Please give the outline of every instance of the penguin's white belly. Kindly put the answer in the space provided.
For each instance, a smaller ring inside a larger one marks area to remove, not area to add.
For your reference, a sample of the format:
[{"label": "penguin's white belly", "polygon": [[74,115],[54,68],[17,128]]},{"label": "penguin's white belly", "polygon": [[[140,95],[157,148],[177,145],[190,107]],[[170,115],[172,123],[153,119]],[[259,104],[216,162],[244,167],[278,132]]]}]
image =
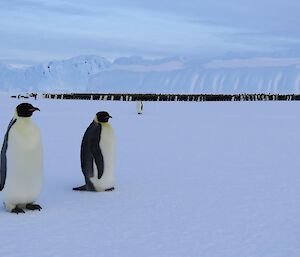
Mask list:
[{"label": "penguin's white belly", "polygon": [[3,192],[4,192],[4,202],[11,204],[25,204],[34,202],[41,190],[42,182],[42,148],[40,134],[38,128],[32,124],[28,124],[25,129],[22,127],[17,125],[18,121],[10,130],[6,157],[7,155],[7,175]]},{"label": "penguin's white belly", "polygon": [[91,179],[91,181],[95,187],[96,191],[103,191],[110,188],[114,187],[114,173],[115,151],[115,142],[114,133],[112,127],[107,123],[101,123],[102,125],[101,135],[99,144],[101,152],[102,152],[104,165],[104,171],[102,176],[99,180],[98,177],[98,172],[97,167],[94,160],[94,175]]},{"label": "penguin's white belly", "polygon": [[137,113],[140,114],[142,113],[142,103],[143,102],[139,101],[137,103]]}]

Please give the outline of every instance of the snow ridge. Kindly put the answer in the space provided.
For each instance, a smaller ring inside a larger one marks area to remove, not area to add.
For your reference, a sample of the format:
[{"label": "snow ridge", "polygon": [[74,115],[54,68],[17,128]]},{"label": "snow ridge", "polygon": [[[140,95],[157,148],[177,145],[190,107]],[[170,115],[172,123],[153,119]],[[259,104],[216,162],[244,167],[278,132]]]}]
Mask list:
[{"label": "snow ridge", "polygon": [[0,63],[0,91],[4,92],[23,91],[52,92],[63,92],[138,93],[230,93],[271,93],[296,94],[300,93],[300,59],[274,58],[265,59],[261,58],[253,59],[212,60],[203,64],[189,62],[178,57],[149,60],[137,56],[129,57],[121,57],[111,62],[102,57],[88,55],[75,57],[66,60],[49,62],[25,68],[14,68]]}]

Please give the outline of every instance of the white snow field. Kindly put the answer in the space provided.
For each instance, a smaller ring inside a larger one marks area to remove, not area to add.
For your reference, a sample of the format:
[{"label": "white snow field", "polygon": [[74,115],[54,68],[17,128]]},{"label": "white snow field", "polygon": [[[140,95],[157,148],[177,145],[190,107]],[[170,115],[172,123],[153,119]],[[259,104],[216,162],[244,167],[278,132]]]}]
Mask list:
[{"label": "white snow field", "polygon": [[[33,119],[42,131],[44,151],[44,186],[38,202],[44,209],[40,212],[28,211],[24,214],[10,214],[0,207],[0,257],[48,257],[75,256],[136,257],[300,257],[300,102],[144,102],[144,115],[137,116],[135,102],[74,101],[48,100],[29,101],[41,109],[41,113],[35,113]],[[95,112],[106,109],[114,118],[110,121],[116,133],[116,188],[114,192],[97,193],[72,191],[72,187],[82,185],[83,179],[80,168],[80,146],[83,133],[94,117]],[[0,101],[0,132],[3,137],[15,107],[20,102],[2,94]]]}]

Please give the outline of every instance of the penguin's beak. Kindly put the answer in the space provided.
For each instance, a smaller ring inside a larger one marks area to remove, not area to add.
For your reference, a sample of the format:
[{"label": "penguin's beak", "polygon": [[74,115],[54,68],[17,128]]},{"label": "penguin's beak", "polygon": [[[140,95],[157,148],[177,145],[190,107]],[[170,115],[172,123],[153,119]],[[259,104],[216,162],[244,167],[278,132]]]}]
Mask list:
[{"label": "penguin's beak", "polygon": [[36,107],[34,107],[32,108],[28,110],[32,112],[36,111],[40,111],[40,109]]}]

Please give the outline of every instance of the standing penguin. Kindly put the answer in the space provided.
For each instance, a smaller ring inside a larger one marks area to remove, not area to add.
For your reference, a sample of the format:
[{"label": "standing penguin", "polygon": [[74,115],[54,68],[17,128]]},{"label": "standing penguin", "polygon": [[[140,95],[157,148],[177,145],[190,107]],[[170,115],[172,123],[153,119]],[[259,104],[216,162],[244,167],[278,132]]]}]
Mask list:
[{"label": "standing penguin", "polygon": [[41,206],[37,204],[34,204],[41,190],[42,182],[42,147],[39,129],[32,123],[30,118],[35,111],[41,111],[37,108],[28,103],[23,103],[16,106],[15,114],[9,125],[5,135],[1,152],[0,173],[0,191],[3,190],[4,204],[7,210],[13,213],[24,213],[23,207],[30,210],[42,210]]},{"label": "standing penguin", "polygon": [[114,190],[114,170],[115,148],[115,139],[113,130],[111,126],[108,122],[109,118],[113,118],[106,112],[102,111],[97,113],[93,121],[89,126],[86,131],[83,137],[81,147],[81,167],[85,180],[85,185],[79,187],[73,188],[73,190],[84,191],[98,191],[96,192],[110,191]]},{"label": "standing penguin", "polygon": [[137,101],[137,112],[138,114],[142,114],[143,108],[143,104],[141,100]]}]

